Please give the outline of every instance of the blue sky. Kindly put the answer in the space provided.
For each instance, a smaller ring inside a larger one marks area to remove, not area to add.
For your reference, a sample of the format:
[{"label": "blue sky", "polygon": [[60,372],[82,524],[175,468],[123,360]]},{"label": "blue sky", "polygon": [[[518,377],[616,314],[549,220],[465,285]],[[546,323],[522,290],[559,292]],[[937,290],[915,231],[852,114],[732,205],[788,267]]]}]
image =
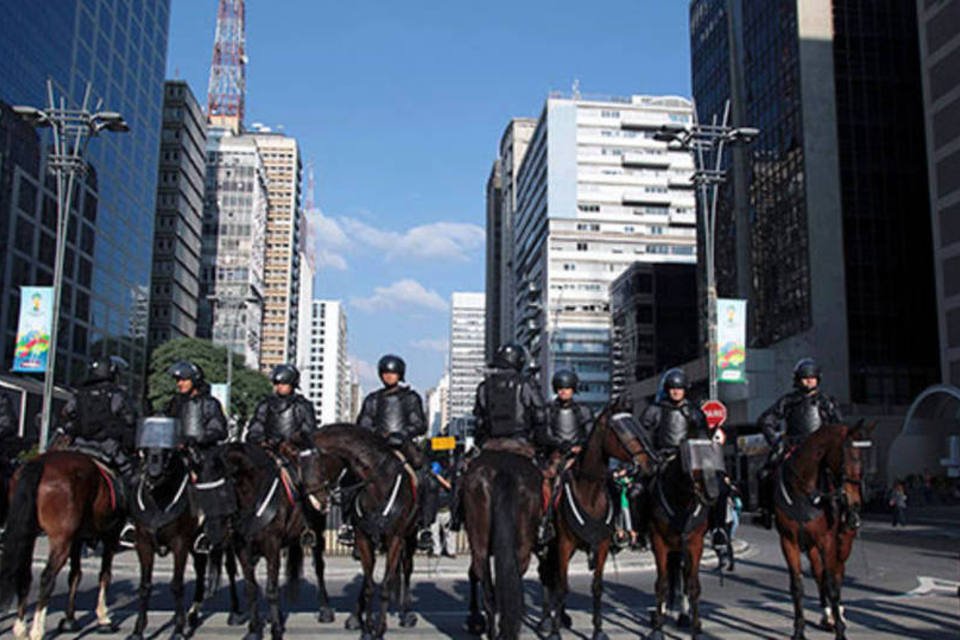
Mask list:
[{"label": "blue sky", "polygon": [[[484,290],[484,237],[485,185],[502,130],[512,116],[538,116],[549,90],[569,91],[576,78],[583,94],[690,94],[688,0],[524,1],[484,1],[321,2],[314,0],[248,0],[246,7],[247,88],[246,121],[278,127],[298,139],[305,160],[314,162],[316,206],[322,211],[317,242],[321,265],[315,283],[315,297],[343,299],[347,307],[350,352],[367,390],[375,383],[373,367],[381,353],[396,352],[408,361],[408,380],[421,391],[435,384],[442,372],[449,329],[450,292]],[[204,104],[216,17],[216,0],[173,0],[167,76],[186,79]]]}]

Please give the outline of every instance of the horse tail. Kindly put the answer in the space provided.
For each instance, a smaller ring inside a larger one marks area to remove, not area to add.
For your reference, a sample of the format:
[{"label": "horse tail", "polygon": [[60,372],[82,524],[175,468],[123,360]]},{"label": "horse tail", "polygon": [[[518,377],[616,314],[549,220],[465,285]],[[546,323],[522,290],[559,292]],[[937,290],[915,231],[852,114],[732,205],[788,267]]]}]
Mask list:
[{"label": "horse tail", "polygon": [[286,566],[286,585],[287,597],[293,601],[298,600],[303,567],[304,554],[303,549],[299,540],[296,540],[288,545],[288,550]]},{"label": "horse tail", "polygon": [[10,512],[18,516],[9,520],[3,539],[3,548],[0,554],[0,610],[6,610],[23,586],[29,584],[34,544],[38,533],[37,504],[37,493],[44,469],[43,459],[32,461],[26,464],[20,473],[15,492],[10,503]]},{"label": "horse tail", "polygon": [[523,591],[517,556],[517,527],[518,485],[514,474],[501,469],[494,478],[491,505],[492,549],[495,560],[496,581],[495,586],[495,598],[500,620],[501,637],[517,637],[523,610]]}]

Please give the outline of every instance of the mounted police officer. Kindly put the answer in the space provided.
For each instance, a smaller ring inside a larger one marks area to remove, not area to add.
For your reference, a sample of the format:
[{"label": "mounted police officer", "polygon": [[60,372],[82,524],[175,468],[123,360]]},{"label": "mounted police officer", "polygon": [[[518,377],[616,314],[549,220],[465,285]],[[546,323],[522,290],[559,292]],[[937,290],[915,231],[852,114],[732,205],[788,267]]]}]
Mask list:
[{"label": "mounted police officer", "polygon": [[[298,487],[297,493],[302,496],[301,478],[297,468],[279,450],[280,445],[285,443],[292,446],[298,451],[310,450],[313,446],[311,438],[317,429],[315,407],[307,398],[295,392],[299,384],[300,374],[296,367],[290,364],[282,364],[273,368],[270,378],[273,384],[275,393],[260,401],[255,410],[247,432],[247,441],[265,447],[285,469]],[[301,539],[305,546],[313,547],[315,543],[315,534],[306,526]],[[303,508],[310,508],[305,501]]]},{"label": "mounted police officer", "polygon": [[661,459],[677,454],[682,444],[689,439],[710,439],[706,418],[702,410],[687,398],[689,383],[686,375],[680,368],[669,369],[664,375],[661,384],[661,393],[657,401],[646,408],[641,416],[640,424],[649,432],[653,445],[659,453]]},{"label": "mounted police officer", "polygon": [[[760,416],[758,422],[771,449],[771,453],[761,473],[761,492],[762,522],[769,529],[772,525],[773,493],[773,470],[783,458],[788,447],[798,446],[823,425],[841,423],[843,419],[837,404],[832,397],[821,391],[820,386],[822,375],[821,369],[814,359],[808,357],[797,361],[793,371],[793,381],[794,389],[783,396]],[[817,500],[818,493],[814,492],[813,499]]]},{"label": "mounted police officer", "polygon": [[551,497],[541,525],[541,545],[553,537],[553,501],[558,479],[568,461],[580,453],[588,438],[593,425],[593,414],[587,406],[578,403],[573,399],[580,381],[575,372],[568,370],[558,370],[551,381],[556,398],[547,406],[547,418],[542,435],[538,438],[539,452],[544,464],[544,475],[550,483]]},{"label": "mounted police officer", "polygon": [[168,372],[176,382],[177,392],[168,403],[165,412],[167,416],[176,418],[180,421],[184,447],[188,454],[194,478],[199,480],[194,482],[195,495],[204,514],[203,529],[194,543],[194,548],[199,552],[209,552],[211,538],[217,540],[220,533],[218,519],[209,516],[214,513],[222,517],[219,512],[226,502],[218,491],[204,489],[204,485],[217,483],[212,481],[219,472],[215,466],[217,448],[227,439],[227,424],[220,403],[210,395],[210,389],[199,366],[189,361],[179,361],[170,367]]},{"label": "mounted police officer", "polygon": [[[363,402],[356,424],[383,437],[391,447],[400,452],[416,471],[421,482],[423,478],[420,472],[426,459],[413,440],[427,432],[427,423],[420,395],[404,383],[406,365],[403,359],[393,354],[387,354],[380,358],[377,371],[384,387],[367,395]],[[432,548],[432,538],[428,527],[433,523],[423,521],[422,510],[418,546],[424,549]],[[353,538],[352,526],[345,524],[340,533],[341,540],[348,542]],[[353,493],[347,502],[352,504]]]}]

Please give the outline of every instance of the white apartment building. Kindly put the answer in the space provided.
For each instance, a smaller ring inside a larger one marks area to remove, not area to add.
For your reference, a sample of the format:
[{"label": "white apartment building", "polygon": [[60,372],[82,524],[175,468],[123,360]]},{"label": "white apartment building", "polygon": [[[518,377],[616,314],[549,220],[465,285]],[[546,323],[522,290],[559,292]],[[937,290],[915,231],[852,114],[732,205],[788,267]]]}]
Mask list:
[{"label": "white apartment building", "polygon": [[426,392],[426,415],[428,426],[428,435],[433,438],[446,432],[449,389],[449,374],[445,372],[437,384]]},{"label": "white apartment building", "polygon": [[243,357],[246,367],[259,368],[261,345],[261,326],[263,311],[264,242],[268,205],[266,174],[256,141],[248,135],[235,135],[227,129],[211,128],[208,132],[201,256],[201,285],[198,314],[198,337],[211,338],[215,344],[227,346]]},{"label": "white apartment building", "polygon": [[455,292],[452,295],[449,364],[448,420],[452,422],[461,418],[471,419],[473,410],[477,385],[482,381],[485,362],[485,293]]},{"label": "white apartment building", "polygon": [[352,420],[354,416],[350,416],[350,384],[347,354],[347,320],[341,302],[336,300],[314,300],[312,305],[311,332],[312,337],[309,354],[309,363],[302,375],[301,387],[304,394],[316,407],[318,424],[328,424]]},{"label": "white apartment building", "polygon": [[546,103],[519,169],[513,229],[513,263],[516,277],[515,326],[520,342],[527,345],[541,372],[541,382],[548,393],[551,376],[559,368],[575,369],[581,381],[579,399],[597,408],[608,400],[610,388],[610,283],[635,261],[696,263],[695,195],[692,186],[693,160],[688,152],[669,150],[666,143],[654,140],[654,134],[662,124],[690,122],[692,102],[680,97],[639,96],[599,99],[552,95]]}]

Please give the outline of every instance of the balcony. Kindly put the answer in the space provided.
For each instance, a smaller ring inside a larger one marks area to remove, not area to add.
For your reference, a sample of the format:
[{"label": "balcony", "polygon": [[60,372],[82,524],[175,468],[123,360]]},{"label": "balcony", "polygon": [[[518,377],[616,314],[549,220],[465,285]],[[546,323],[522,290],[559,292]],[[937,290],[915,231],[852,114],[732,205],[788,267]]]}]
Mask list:
[{"label": "balcony", "polygon": [[626,153],[621,156],[622,160],[622,166],[626,168],[643,168],[665,170],[670,168],[671,164],[669,155],[657,155],[635,152],[630,153]]}]

